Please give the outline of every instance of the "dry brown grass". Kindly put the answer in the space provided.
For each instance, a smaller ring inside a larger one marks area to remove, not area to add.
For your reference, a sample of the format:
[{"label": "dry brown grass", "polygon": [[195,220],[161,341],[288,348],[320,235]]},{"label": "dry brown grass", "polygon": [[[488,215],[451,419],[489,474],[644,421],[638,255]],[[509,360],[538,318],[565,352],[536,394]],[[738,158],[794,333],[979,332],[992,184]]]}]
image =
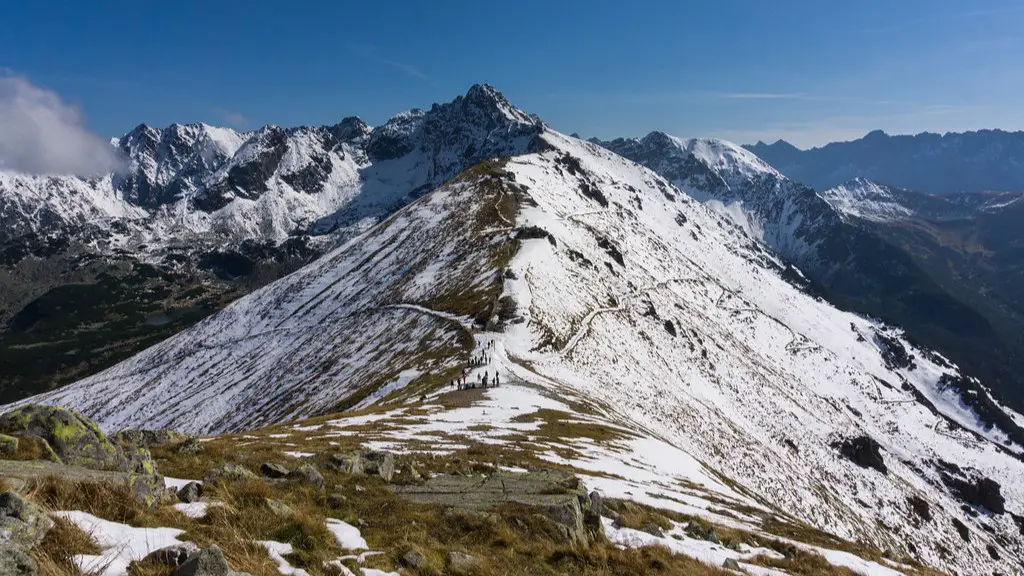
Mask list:
[{"label": "dry brown grass", "polygon": [[72,523],[62,518],[56,517],[54,521],[54,527],[34,549],[30,552],[30,556],[36,561],[40,576],[78,576],[80,572],[72,559],[75,554],[96,554],[101,552],[91,537]]},{"label": "dry brown grass", "polygon": [[5,459],[12,460],[26,461],[33,460],[52,460],[54,455],[44,439],[36,436],[15,436],[18,440],[18,446],[16,451],[12,454],[5,457]]}]

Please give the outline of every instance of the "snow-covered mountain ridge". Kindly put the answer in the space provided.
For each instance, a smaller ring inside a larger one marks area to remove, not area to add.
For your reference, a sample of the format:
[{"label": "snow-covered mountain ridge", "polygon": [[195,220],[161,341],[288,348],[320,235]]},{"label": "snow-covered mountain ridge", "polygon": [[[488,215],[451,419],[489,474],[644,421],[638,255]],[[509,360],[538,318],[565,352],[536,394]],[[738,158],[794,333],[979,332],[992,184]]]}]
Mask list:
[{"label": "snow-covered mountain ridge", "polygon": [[7,240],[28,232],[50,232],[56,228],[113,219],[130,220],[136,236],[151,247],[162,242],[210,238],[211,242],[254,240],[282,241],[293,234],[316,230],[317,223],[338,227],[367,219],[376,221],[413,194],[435,187],[477,161],[524,151],[543,123],[510,105],[502,95],[488,85],[477,85],[452,102],[401,114],[373,129],[354,116],[330,126],[285,128],[270,126],[244,133],[203,124],[173,125],[161,130],[142,124],[112,143],[127,160],[126,173],[88,179],[67,176],[35,177],[4,173],[0,183],[0,210],[9,224],[0,240]]},{"label": "snow-covered mountain ridge", "polygon": [[[469,378],[499,372],[504,386],[526,387],[562,399],[580,398],[600,404],[608,421],[670,447],[687,463],[655,481],[639,481],[646,469],[618,469],[638,499],[691,502],[679,485],[728,483],[729,500],[751,499],[756,506],[953,571],[978,574],[1012,570],[1021,557],[1022,542],[1013,514],[1024,516],[1023,449],[998,429],[985,427],[946,385],[962,375],[947,359],[909,344],[895,329],[833,307],[783,278],[785,264],[722,214],[698,202],[664,178],[605,149],[545,129],[532,152],[477,166],[420,198],[308,266],[240,300],[196,326],[96,376],[32,400],[76,407],[109,429],[138,425],[174,427],[201,432],[235,430],[379,402],[393,409],[423,410],[475,354],[488,356],[488,364],[474,367]],[[596,444],[606,465],[638,466],[631,453]],[[451,430],[465,414],[456,410],[432,416]],[[739,523],[761,527],[766,521],[737,509]],[[559,463],[557,447],[537,446],[539,455]],[[419,429],[398,419],[394,436]],[[916,511],[918,499],[927,503],[927,519]]]},{"label": "snow-covered mountain ridge", "polygon": [[890,186],[862,178],[856,178],[846,183],[821,191],[820,196],[844,215],[880,223],[904,221],[914,219],[937,221],[947,221],[972,218],[980,212],[994,213],[1007,209],[1024,200],[1024,192],[965,193],[942,195],[934,195]]},{"label": "snow-covered mountain ridge", "polygon": [[[730,218],[751,237],[762,241],[808,276],[817,291],[837,305],[904,327],[913,339],[939,350],[989,385],[996,386],[1001,400],[1024,406],[1010,366],[1015,355],[994,325],[988,312],[974,305],[970,290],[985,290],[982,286],[953,287],[917,249],[907,249],[907,243],[893,242],[890,234],[881,234],[874,223],[899,218],[907,222],[974,212],[984,207],[1012,206],[1014,194],[993,195],[978,199],[964,196],[936,197],[899,190],[859,180],[848,186],[819,193],[785,177],[749,151],[728,142],[701,139],[685,140],[656,131],[641,139],[619,139],[598,144],[660,173],[693,197]],[[973,401],[972,385],[961,388],[965,403]],[[1024,429],[1015,433],[1024,442]]]}]

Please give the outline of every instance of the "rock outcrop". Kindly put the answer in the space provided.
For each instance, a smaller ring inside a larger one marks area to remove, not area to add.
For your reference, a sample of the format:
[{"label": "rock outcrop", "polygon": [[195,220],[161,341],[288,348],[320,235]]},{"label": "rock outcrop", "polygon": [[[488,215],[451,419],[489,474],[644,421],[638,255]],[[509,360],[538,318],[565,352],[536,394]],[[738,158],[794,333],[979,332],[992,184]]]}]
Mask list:
[{"label": "rock outcrop", "polygon": [[333,454],[330,458],[327,465],[331,469],[345,474],[364,475],[375,475],[381,477],[385,482],[389,482],[393,479],[396,468],[393,454],[388,452],[368,450],[345,453]]},{"label": "rock outcrop", "polygon": [[5,576],[35,576],[37,573],[37,566],[34,560],[22,549],[9,543],[0,541],[0,575]]},{"label": "rock outcrop", "polygon": [[181,432],[170,430],[125,429],[117,432],[111,435],[111,440],[116,444],[122,446],[139,446],[148,448],[155,446],[161,446],[183,442],[191,436]]},{"label": "rock outcrop", "polygon": [[44,439],[54,452],[64,463],[94,469],[116,470],[120,468],[121,460],[117,449],[96,424],[77,413],[68,409],[52,406],[30,404],[17,409],[0,416],[0,433],[16,436],[35,436]]},{"label": "rock outcrop", "polygon": [[54,526],[54,522],[37,506],[13,492],[5,492],[0,495],[0,542],[5,542],[21,548],[28,549],[38,544]]},{"label": "rock outcrop", "polygon": [[204,475],[203,480],[204,484],[213,484],[219,482],[235,482],[258,478],[257,475],[243,466],[231,463],[226,463],[217,466],[211,469]]},{"label": "rock outcrop", "polygon": [[434,504],[466,510],[485,512],[509,504],[525,506],[536,510],[537,514],[547,519],[567,543],[586,545],[601,531],[599,513],[595,511],[595,504],[600,502],[599,496],[589,494],[581,481],[573,475],[557,471],[537,471],[524,473],[500,472],[483,476],[461,476],[437,475],[422,484],[397,487],[395,492],[402,497],[413,502]]},{"label": "rock outcrop", "polygon": [[877,470],[883,474],[887,474],[887,468],[880,450],[881,448],[877,441],[867,435],[854,438],[850,438],[832,445],[845,457],[862,468],[869,468]]}]

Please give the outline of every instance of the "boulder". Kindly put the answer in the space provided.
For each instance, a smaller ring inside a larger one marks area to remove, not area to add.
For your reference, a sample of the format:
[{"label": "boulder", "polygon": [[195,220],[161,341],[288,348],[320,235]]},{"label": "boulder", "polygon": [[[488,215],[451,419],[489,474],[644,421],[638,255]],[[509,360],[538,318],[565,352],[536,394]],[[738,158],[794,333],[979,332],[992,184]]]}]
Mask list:
[{"label": "boulder", "polygon": [[395,474],[395,462],[393,454],[387,452],[370,450],[338,454],[333,454],[328,461],[328,467],[341,473],[358,475],[362,474],[379,476],[386,482],[390,482]]},{"label": "boulder", "polygon": [[181,432],[170,430],[125,429],[115,433],[111,436],[111,440],[116,444],[123,447],[143,447],[147,448],[155,446],[160,446],[183,442],[191,436]]},{"label": "boulder", "polygon": [[176,495],[181,502],[186,503],[192,503],[198,501],[202,494],[202,485],[196,482],[189,482],[177,491]]},{"label": "boulder", "polygon": [[187,438],[180,444],[176,446],[176,451],[181,454],[190,455],[196,455],[202,452],[202,443],[195,437],[189,437]]},{"label": "boulder", "polygon": [[731,570],[740,571],[741,567],[739,563],[736,559],[732,558],[727,558],[723,563],[722,567]]},{"label": "boulder", "polygon": [[12,435],[28,435],[37,436],[45,440],[55,453],[64,463],[99,470],[111,470],[120,468],[121,460],[117,449],[102,432],[97,425],[79,414],[65,408],[43,405],[29,404],[0,416],[0,433]]},{"label": "boulder", "polygon": [[230,482],[238,482],[246,480],[259,478],[255,474],[243,466],[231,463],[225,463],[210,469],[204,476],[203,479],[204,484],[213,484],[219,482],[223,483]]},{"label": "boulder", "polygon": [[171,567],[177,567],[182,565],[193,555],[199,552],[199,548],[195,543],[186,541],[179,544],[175,544],[152,552],[143,559],[143,563],[154,563]]},{"label": "boulder", "polygon": [[423,570],[428,566],[428,562],[425,556],[421,553],[414,550],[410,550],[403,555],[401,559],[402,566],[418,570]]},{"label": "boulder", "polygon": [[288,481],[300,483],[309,485],[317,489],[322,489],[324,485],[324,478],[316,468],[309,464],[304,464],[288,473],[286,477]]},{"label": "boulder", "polygon": [[376,475],[382,478],[386,482],[390,482],[394,476],[395,468],[395,463],[393,454],[382,451],[364,451],[362,454],[364,473],[368,475]]},{"label": "boulder", "polygon": [[137,446],[120,446],[119,470],[120,469],[133,474],[148,475],[153,475],[157,474],[157,468],[156,463],[148,449],[144,446],[139,445]]},{"label": "boulder", "polygon": [[451,550],[447,555],[447,565],[449,573],[458,576],[469,576],[477,573],[480,566],[479,560],[468,554]]},{"label": "boulder", "polygon": [[18,438],[10,436],[4,434],[0,434],[0,457],[8,457],[17,452],[18,446]]},{"label": "boulder", "polygon": [[27,549],[31,548],[40,542],[54,526],[54,522],[37,506],[13,492],[5,492],[0,495],[0,543],[4,542]]},{"label": "boulder", "polygon": [[34,560],[22,549],[8,542],[0,541],[0,576],[35,576],[37,573],[37,566]]},{"label": "boulder", "polygon": [[292,516],[294,513],[293,509],[282,501],[269,498],[265,498],[264,502],[271,512],[279,516]]},{"label": "boulder", "polygon": [[260,471],[265,477],[275,479],[284,478],[289,474],[289,470],[285,466],[270,462],[265,462],[260,467]]},{"label": "boulder", "polygon": [[589,509],[586,510],[586,514],[584,519],[588,529],[595,532],[599,532],[603,530],[601,518],[603,511],[602,499],[600,495],[596,490],[589,494]]},{"label": "boulder", "polygon": [[213,545],[208,548],[203,549],[193,553],[174,571],[173,576],[227,576],[231,572],[227,562],[222,552],[218,546]]},{"label": "boulder", "polygon": [[343,474],[356,475],[364,474],[362,458],[360,452],[355,452],[344,454],[332,454],[327,463],[327,467]]},{"label": "boulder", "polygon": [[128,477],[128,484],[136,501],[145,506],[152,507],[160,503],[161,499],[169,496],[165,489],[165,483],[163,477],[159,475],[147,474],[132,474],[130,473]]}]

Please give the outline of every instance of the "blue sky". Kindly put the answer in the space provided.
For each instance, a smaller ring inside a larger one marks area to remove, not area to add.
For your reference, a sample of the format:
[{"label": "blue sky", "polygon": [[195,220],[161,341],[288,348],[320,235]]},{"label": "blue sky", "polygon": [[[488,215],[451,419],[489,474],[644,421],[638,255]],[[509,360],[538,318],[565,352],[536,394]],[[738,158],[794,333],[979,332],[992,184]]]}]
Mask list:
[{"label": "blue sky", "polygon": [[802,147],[861,136],[878,127],[892,134],[989,128],[1024,129],[1024,4],[1018,1],[956,2],[949,0],[860,0],[856,2],[721,0],[717,2],[568,0],[504,2],[435,1],[289,2],[7,2],[0,20],[0,68],[55,92],[81,110],[90,129],[106,137],[121,134],[142,121],[155,125],[197,121],[240,127],[329,123],[356,114],[374,125],[398,111],[451,99],[476,82],[494,83],[517,106],[538,114],[558,130],[600,137],[635,136],[657,128],[682,136],[719,136],[743,142],[784,138]]}]

